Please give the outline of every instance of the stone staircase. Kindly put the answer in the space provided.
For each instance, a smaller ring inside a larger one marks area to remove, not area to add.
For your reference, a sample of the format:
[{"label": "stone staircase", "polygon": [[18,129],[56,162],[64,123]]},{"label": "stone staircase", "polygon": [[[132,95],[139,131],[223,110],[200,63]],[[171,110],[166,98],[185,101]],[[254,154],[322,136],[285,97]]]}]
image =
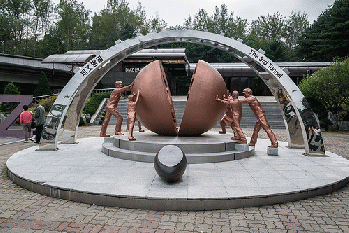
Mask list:
[{"label": "stone staircase", "polygon": [[[272,129],[285,129],[284,121],[279,108],[277,102],[261,102],[261,104],[266,113],[267,119]],[[250,108],[248,104],[243,104],[242,110],[243,116],[241,122],[241,128],[254,128],[256,120],[256,118]],[[186,101],[173,101],[174,108],[176,114],[177,124],[179,127],[183,116],[186,105]],[[126,125],[127,113],[127,99],[120,101],[118,105],[118,111],[124,117],[123,125]],[[112,117],[108,125],[116,125],[116,118]],[[97,125],[101,120],[101,115],[96,119]],[[105,107],[101,112],[102,114],[105,113]],[[219,123],[214,127],[220,128]]]}]

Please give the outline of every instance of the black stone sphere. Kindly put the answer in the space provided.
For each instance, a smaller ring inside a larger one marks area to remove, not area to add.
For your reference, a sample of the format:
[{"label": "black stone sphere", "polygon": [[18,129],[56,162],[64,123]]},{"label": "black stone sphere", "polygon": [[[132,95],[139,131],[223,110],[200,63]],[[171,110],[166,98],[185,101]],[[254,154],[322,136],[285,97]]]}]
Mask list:
[{"label": "black stone sphere", "polygon": [[154,159],[154,166],[156,171],[160,177],[160,178],[169,183],[172,183],[180,180],[187,166],[187,159],[185,155],[179,147],[172,145],[166,145],[158,152]]}]

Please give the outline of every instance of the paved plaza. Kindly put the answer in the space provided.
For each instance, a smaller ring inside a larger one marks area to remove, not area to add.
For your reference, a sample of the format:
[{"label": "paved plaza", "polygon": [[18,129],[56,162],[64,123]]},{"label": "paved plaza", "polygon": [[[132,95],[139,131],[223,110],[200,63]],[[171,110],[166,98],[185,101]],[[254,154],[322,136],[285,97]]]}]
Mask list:
[{"label": "paved plaza", "polygon": [[[289,203],[265,206],[213,211],[157,211],[98,206],[79,203],[52,198],[28,191],[14,184],[7,178],[5,164],[8,158],[15,153],[35,145],[28,143],[24,143],[15,139],[7,139],[0,142],[0,160],[1,172],[0,181],[1,185],[0,194],[0,232],[349,232],[349,190],[348,186],[330,194]],[[349,158],[349,133],[341,133],[323,132],[324,142],[327,150],[345,158]],[[79,138],[95,137],[99,134],[100,126],[90,126],[86,127],[79,127]],[[279,141],[286,141],[286,135],[284,130],[274,130]],[[252,129],[243,129],[247,137],[251,135]],[[260,132],[260,138],[267,138],[265,132]],[[109,127],[108,131],[112,132],[114,127]]]}]

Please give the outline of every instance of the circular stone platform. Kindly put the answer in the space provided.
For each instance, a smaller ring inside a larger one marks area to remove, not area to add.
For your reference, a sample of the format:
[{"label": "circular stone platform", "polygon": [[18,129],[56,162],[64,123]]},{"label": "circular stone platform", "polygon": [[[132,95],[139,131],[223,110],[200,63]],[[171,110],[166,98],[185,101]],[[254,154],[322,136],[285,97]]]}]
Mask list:
[{"label": "circular stone platform", "polygon": [[254,155],[254,147],[249,147],[246,145],[248,149],[247,151],[243,151],[240,149],[241,145],[237,144],[237,140],[231,140],[232,135],[228,134],[219,134],[215,132],[209,132],[197,137],[185,137],[165,136],[161,136],[149,131],[137,134],[136,141],[128,141],[128,134],[104,138],[104,142],[102,145],[102,152],[109,156],[126,160],[153,163],[156,155],[160,149],[167,145],[174,145],[180,148],[186,156],[189,164],[210,163],[216,163],[247,158]]},{"label": "circular stone platform", "polygon": [[[258,140],[255,149],[255,155],[244,159],[215,163],[189,164],[184,174],[181,182],[170,184],[163,182],[157,174],[152,163],[140,162],[115,158],[102,153],[103,138],[85,138],[78,140],[79,144],[59,144],[59,151],[36,151],[37,146],[15,153],[6,163],[11,180],[21,186],[38,193],[53,197],[91,204],[158,210],[203,210],[224,209],[273,204],[298,200],[331,192],[349,183],[349,161],[331,152],[326,152],[327,157],[312,157],[303,155],[304,150],[287,148],[287,143],[279,142],[279,156],[267,156],[267,147],[271,141],[263,139]],[[135,137],[140,136],[135,133]]]}]

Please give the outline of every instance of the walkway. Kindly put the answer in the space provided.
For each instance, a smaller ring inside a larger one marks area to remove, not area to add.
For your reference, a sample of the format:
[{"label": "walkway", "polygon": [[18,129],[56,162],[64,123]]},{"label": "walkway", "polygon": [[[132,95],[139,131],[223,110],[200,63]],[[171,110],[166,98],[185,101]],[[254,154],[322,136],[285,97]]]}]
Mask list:
[{"label": "walkway", "polygon": [[[217,211],[154,211],[97,206],[78,203],[48,197],[28,191],[12,183],[4,174],[6,161],[12,154],[34,145],[21,142],[0,146],[0,164],[2,172],[0,179],[0,232],[140,232],[235,232],[239,231],[246,232],[349,232],[349,186],[330,194],[285,204]],[[323,133],[326,149],[345,158],[349,158],[349,135],[345,133]],[[79,138],[98,136],[100,126],[79,127]],[[275,130],[278,140],[286,141],[285,131],[281,130]],[[247,136],[251,136],[251,130],[244,130]],[[265,134],[261,133],[260,138],[266,138]],[[109,127],[108,131],[112,132],[114,127]]]}]

